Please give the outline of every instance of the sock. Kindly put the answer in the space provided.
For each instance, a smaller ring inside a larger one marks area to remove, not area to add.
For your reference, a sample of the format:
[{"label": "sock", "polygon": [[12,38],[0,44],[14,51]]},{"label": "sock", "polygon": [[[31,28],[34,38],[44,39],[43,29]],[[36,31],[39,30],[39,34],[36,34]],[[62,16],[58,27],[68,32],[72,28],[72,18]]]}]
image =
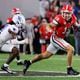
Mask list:
[{"label": "sock", "polygon": [[32,61],[30,60],[31,65],[32,63]]},{"label": "sock", "polygon": [[4,67],[8,67],[9,65],[5,63],[4,66]]}]

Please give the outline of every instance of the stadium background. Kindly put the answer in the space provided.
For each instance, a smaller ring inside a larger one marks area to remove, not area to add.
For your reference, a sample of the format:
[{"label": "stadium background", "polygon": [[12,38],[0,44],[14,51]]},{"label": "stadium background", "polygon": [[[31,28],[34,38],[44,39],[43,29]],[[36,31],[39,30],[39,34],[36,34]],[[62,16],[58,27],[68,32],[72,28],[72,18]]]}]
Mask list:
[{"label": "stadium background", "polygon": [[[27,17],[31,17],[36,14],[37,15],[39,15],[39,1],[37,0],[0,0],[0,18],[3,22],[4,24],[7,18],[10,14],[11,13],[11,9],[14,7],[19,7],[26,18]],[[5,16],[5,14],[6,14],[6,15]]]},{"label": "stadium background", "polygon": [[[0,0],[0,21],[1,19],[4,25],[6,22],[6,20],[9,16],[11,12],[11,10],[13,7],[14,6],[15,7],[19,7],[26,18],[31,17],[35,15],[38,15],[36,16],[40,15],[39,6],[39,0]],[[73,35],[70,35],[70,42],[75,48],[74,44],[75,46],[74,42],[74,38]]]},{"label": "stadium background", "polygon": [[[25,17],[31,17],[36,14],[37,15],[39,15],[39,4],[38,0],[0,0],[0,18],[3,22],[4,24],[7,18],[10,14],[10,10],[14,7],[12,6],[19,7],[20,7]],[[65,69],[66,65],[66,57],[65,55],[61,56],[63,55],[57,55],[53,58],[53,57],[49,59],[49,60],[34,64],[29,70],[42,70],[47,71],[45,70],[50,71],[56,71],[67,72],[65,71],[66,67]],[[66,76],[58,77],[59,76],[53,77],[55,76],[51,77],[46,77],[48,76],[42,77],[34,77],[36,76],[32,77],[28,76],[16,77],[14,75],[14,78],[9,76],[2,77],[1,75],[0,80],[5,80],[6,77],[6,80],[12,80],[10,79],[15,80],[13,79],[18,80],[54,80],[52,79],[57,80],[79,80],[80,77],[76,77],[78,78],[71,76],[73,77],[64,77]],[[80,71],[80,67],[79,69],[80,64],[80,60],[79,56],[74,56],[73,64],[74,64],[73,66],[79,71]],[[13,63],[12,61],[11,67],[13,70],[22,71],[22,67],[17,66],[15,60]],[[0,67],[2,63],[3,64],[7,58],[8,55],[7,54],[3,54],[1,55],[0,53]],[[26,55],[26,56],[22,54],[21,53],[21,58],[22,60],[26,59],[30,59],[35,55]],[[70,37],[70,41],[73,46],[74,46],[74,38],[72,34],[68,37]],[[6,12],[6,16],[5,14]],[[58,53],[60,54],[60,52]],[[51,62],[53,63],[50,63]],[[49,67],[46,67],[47,66]]]}]

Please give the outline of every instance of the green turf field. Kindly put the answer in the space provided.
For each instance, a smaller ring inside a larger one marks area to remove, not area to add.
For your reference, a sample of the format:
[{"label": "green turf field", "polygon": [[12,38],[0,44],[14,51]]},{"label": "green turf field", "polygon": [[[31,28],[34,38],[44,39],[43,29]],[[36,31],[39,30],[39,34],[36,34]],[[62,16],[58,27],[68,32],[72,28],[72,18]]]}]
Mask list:
[{"label": "green turf field", "polygon": [[[32,65],[31,66],[28,70],[29,71],[44,71],[59,72],[65,72],[66,74],[66,65],[67,67],[66,61],[67,63],[66,55],[54,55],[54,56],[50,58],[36,63]],[[80,79],[79,75],[78,77],[74,76],[70,77],[72,76],[0,76],[0,80],[80,80]],[[78,56],[74,56],[73,59],[73,66],[76,70],[80,72],[80,57]],[[16,60],[15,60],[10,64],[10,68],[13,70],[18,71],[22,71],[23,70],[23,66],[19,66],[16,64]],[[5,62],[8,56],[8,54],[0,54],[0,66]],[[33,59],[31,58],[35,55],[22,55],[21,53],[21,58],[22,60],[27,59]]]}]

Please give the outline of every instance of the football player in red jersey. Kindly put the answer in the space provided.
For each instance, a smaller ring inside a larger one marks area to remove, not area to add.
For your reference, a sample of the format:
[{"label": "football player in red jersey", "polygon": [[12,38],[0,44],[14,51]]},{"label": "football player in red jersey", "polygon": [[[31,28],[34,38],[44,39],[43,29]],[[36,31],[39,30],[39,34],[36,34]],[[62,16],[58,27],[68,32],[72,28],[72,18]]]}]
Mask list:
[{"label": "football player in red jersey", "polygon": [[41,53],[44,53],[45,52],[47,47],[50,42],[50,37],[53,32],[51,28],[49,30],[49,27],[47,27],[48,23],[46,19],[42,19],[39,29],[40,37],[41,50]]},{"label": "football player in red jersey", "polygon": [[74,49],[72,45],[65,41],[64,39],[66,35],[67,30],[71,28],[73,25],[80,26],[80,24],[77,23],[77,20],[74,14],[73,15],[73,10],[72,6],[71,6],[67,4],[68,5],[64,5],[61,10],[61,14],[56,15],[56,17],[55,17],[50,25],[52,26],[49,26],[55,28],[53,29],[53,33],[50,39],[51,42],[50,43],[48,47],[47,48],[47,49],[44,54],[40,54],[36,55],[33,59],[29,61],[30,60],[25,60],[24,62],[24,66],[25,66],[23,70],[23,71],[25,75],[26,70],[28,69],[30,65],[34,63],[43,59],[46,59],[50,57],[54,54],[60,49],[66,51],[67,53],[67,74],[70,75],[77,75],[80,73],[76,71],[72,68],[72,57],[74,53]]}]

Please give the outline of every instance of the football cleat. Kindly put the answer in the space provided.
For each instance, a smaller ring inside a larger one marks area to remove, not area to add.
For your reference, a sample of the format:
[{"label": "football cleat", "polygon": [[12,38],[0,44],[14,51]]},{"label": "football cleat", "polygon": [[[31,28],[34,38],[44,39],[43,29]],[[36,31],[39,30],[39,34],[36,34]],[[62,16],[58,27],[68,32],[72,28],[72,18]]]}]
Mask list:
[{"label": "football cleat", "polygon": [[67,68],[67,74],[70,75],[79,75],[79,72],[78,72],[71,67],[69,68]]},{"label": "football cleat", "polygon": [[30,61],[26,60],[24,60],[24,66],[23,73],[24,75],[31,64]]},{"label": "football cleat", "polygon": [[6,73],[14,74],[14,72],[9,69],[9,66],[6,66],[5,68],[4,64],[1,68],[2,70],[8,72]]}]

